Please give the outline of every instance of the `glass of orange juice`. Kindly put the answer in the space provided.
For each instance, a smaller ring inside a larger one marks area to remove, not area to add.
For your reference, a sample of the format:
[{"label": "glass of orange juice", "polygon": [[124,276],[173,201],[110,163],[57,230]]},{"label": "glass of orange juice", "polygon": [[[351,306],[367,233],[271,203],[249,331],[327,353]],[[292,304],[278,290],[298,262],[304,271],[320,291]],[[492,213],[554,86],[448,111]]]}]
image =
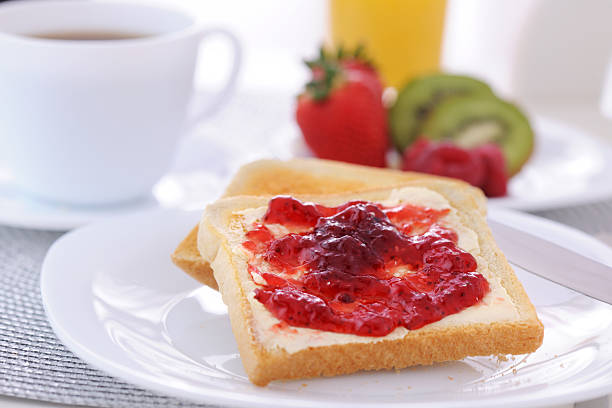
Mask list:
[{"label": "glass of orange juice", "polygon": [[360,44],[364,45],[367,54],[381,73],[386,86],[400,87],[415,76],[439,70],[440,59],[446,0],[329,0],[329,45],[336,47],[353,48]]}]

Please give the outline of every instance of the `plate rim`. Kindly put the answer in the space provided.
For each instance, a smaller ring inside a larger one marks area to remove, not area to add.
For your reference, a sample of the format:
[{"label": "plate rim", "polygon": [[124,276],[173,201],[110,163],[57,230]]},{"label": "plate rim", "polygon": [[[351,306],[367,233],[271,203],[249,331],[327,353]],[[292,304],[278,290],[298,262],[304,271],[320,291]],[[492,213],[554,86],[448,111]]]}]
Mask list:
[{"label": "plate rim", "polygon": [[[612,184],[609,184],[607,188],[592,189],[588,196],[578,195],[567,196],[561,199],[555,199],[547,201],[532,201],[523,199],[513,202],[512,198],[508,197],[493,198],[489,200],[490,206],[508,209],[533,212],[560,209],[575,206],[600,202],[604,200],[612,198]],[[574,137],[587,137],[589,142],[597,146],[609,156],[612,158],[612,143],[594,135],[593,132],[562,120],[558,118],[543,114],[535,114],[532,120],[532,124],[536,131],[536,139],[539,132],[538,128],[543,127],[561,128],[561,131]]]},{"label": "plate rim", "polygon": [[[54,332],[63,344],[78,357],[94,367],[120,380],[154,392],[161,392],[167,395],[200,403],[217,404],[224,406],[249,407],[284,407],[290,404],[295,407],[309,407],[315,404],[320,404],[321,400],[310,400],[303,398],[285,398],[274,401],[273,396],[260,396],[250,393],[219,391],[206,384],[197,392],[179,389],[154,380],[154,376],[142,370],[135,370],[98,354],[92,348],[80,343],[61,323],[61,317],[56,316],[53,309],[53,300],[49,299],[46,289],[49,279],[48,260],[63,243],[87,230],[103,228],[110,223],[125,222],[134,217],[169,216],[174,213],[195,217],[200,211],[186,211],[174,209],[153,209],[141,213],[120,215],[79,228],[64,235],[54,242],[47,253],[41,266],[40,286],[42,301],[46,316]],[[547,396],[538,391],[535,399],[530,393],[507,396],[491,396],[458,401],[430,402],[412,402],[408,401],[372,403],[350,402],[330,402],[330,407],[363,408],[377,406],[392,408],[406,407],[419,408],[431,408],[442,403],[449,407],[487,407],[496,405],[521,404],[525,407],[569,403],[600,397],[612,393],[612,383],[587,389],[572,390]],[[533,223],[573,236],[577,239],[586,240],[593,251],[612,264],[612,249],[602,242],[579,230],[544,218],[508,209],[492,208],[488,216],[529,220]]]}]

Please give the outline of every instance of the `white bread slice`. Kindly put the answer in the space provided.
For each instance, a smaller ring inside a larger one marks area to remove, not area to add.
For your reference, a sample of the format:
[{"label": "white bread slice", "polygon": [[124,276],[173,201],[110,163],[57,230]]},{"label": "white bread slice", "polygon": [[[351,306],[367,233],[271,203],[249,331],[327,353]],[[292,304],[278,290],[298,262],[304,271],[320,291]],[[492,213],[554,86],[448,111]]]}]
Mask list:
[{"label": "white bread slice", "polygon": [[[283,343],[286,333],[276,334],[265,331],[269,322],[279,322],[252,298],[253,281],[246,269],[246,262],[240,245],[244,230],[243,210],[266,207],[271,197],[238,197],[222,199],[207,207],[200,223],[198,245],[202,257],[211,264],[223,298],[228,307],[232,328],[238,344],[243,364],[250,380],[257,385],[264,385],[274,380],[345,374],[361,370],[397,369],[413,365],[426,365],[443,361],[456,360],[475,355],[521,354],[535,351],[542,343],[543,327],[537,317],[535,310],[504,256],[496,245],[486,222],[477,197],[461,183],[439,179],[419,180],[407,183],[408,188],[425,186],[446,198],[462,225],[474,231],[478,248],[477,258],[480,272],[491,282],[495,280],[503,289],[513,308],[513,317],[500,320],[462,320],[462,314],[471,308],[416,330],[406,330],[397,337],[394,332],[382,338],[347,335],[339,340],[325,340],[321,345],[311,339],[328,338],[327,332],[310,329],[297,328],[288,343]],[[357,198],[378,202],[386,200],[392,193],[392,189],[380,189],[361,193],[321,196],[301,197],[306,200],[328,205],[338,205]],[[308,338],[308,344],[295,347],[295,339],[305,334]],[[450,318],[449,324],[436,324]],[[485,264],[487,269],[484,274],[481,269]],[[262,308],[269,315],[262,315]]]},{"label": "white bread slice", "polygon": [[[318,159],[294,159],[285,161],[269,159],[252,162],[241,167],[235,175],[224,193],[224,197],[243,195],[268,195],[291,194],[299,195],[332,194],[370,190],[375,188],[396,187],[401,186],[408,182],[426,183],[433,180],[446,180],[442,178],[418,173],[376,168]],[[198,226],[195,226],[177,247],[172,255],[173,262],[184,271],[200,282],[215,289],[219,289],[208,262],[201,257],[197,248]],[[458,186],[473,197],[479,210],[484,214],[486,210],[486,199],[480,190],[466,183],[454,180]]]}]

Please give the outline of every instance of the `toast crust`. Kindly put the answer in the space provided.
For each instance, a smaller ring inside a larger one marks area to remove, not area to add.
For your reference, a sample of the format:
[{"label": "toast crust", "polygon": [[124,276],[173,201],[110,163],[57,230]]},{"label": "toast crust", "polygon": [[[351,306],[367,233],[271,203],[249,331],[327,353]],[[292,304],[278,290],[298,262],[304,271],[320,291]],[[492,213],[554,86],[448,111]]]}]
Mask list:
[{"label": "toast crust", "polygon": [[[481,191],[464,182],[418,173],[375,168],[319,159],[293,159],[288,161],[272,160],[260,160],[247,164],[240,168],[228,186],[223,197],[229,197],[241,195],[269,195],[290,194],[298,196],[303,195],[333,194],[364,191],[376,188],[399,187],[416,182],[425,185],[442,181],[452,183],[472,195],[479,210],[484,214],[486,210],[486,200]],[[173,262],[185,272],[201,283],[218,291],[218,286],[209,263],[200,256],[197,246],[198,225],[185,237],[171,256]]]},{"label": "toast crust", "polygon": [[175,265],[191,276],[193,278],[201,283],[210,287],[218,291],[218,285],[214,277],[212,268],[209,263],[202,258],[197,246],[197,241],[199,226],[197,224],[181,242],[172,254],[171,258]]},{"label": "toast crust", "polygon": [[[488,323],[475,323],[446,327],[426,327],[411,331],[401,338],[390,340],[385,339],[375,342],[309,347],[293,353],[277,348],[267,349],[256,339],[253,311],[240,283],[238,266],[233,258],[231,246],[223,232],[237,210],[266,206],[270,197],[238,197],[223,199],[209,206],[203,216],[199,229],[198,246],[203,258],[210,261],[224,301],[228,306],[232,328],[235,335],[246,372],[253,383],[262,386],[274,380],[329,376],[352,373],[361,370],[398,369],[414,365],[428,365],[438,362],[462,359],[467,356],[529,353],[534,351],[541,345],[543,338],[543,327],[537,316],[534,308],[506,259],[496,245],[476,199],[468,190],[463,190],[454,183],[443,180],[414,180],[406,185],[417,186],[426,186],[442,194],[459,213],[462,223],[471,227],[477,234],[482,256],[487,260],[489,269],[499,278],[502,285],[517,308],[519,318],[511,321]],[[301,197],[307,200],[333,205],[359,198],[374,201],[384,200],[388,195],[391,189],[383,189],[354,194],[320,197]]]}]

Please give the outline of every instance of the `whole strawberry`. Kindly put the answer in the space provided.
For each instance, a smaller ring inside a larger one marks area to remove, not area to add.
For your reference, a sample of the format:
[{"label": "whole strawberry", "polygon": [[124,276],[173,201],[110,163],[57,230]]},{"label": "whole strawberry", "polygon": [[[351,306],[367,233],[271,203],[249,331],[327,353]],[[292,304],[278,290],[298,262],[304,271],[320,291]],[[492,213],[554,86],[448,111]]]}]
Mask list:
[{"label": "whole strawberry", "polygon": [[313,80],[306,85],[306,89],[298,98],[296,113],[296,119],[306,142],[318,158],[343,161],[357,164],[384,167],[386,163],[386,154],[388,146],[386,112],[379,94],[373,91],[371,82],[365,81],[362,75],[356,75],[344,69],[338,61],[326,60],[307,63],[313,70]]},{"label": "whole strawberry", "polygon": [[327,52],[322,47],[319,51],[319,58],[313,61],[307,61],[306,64],[311,68],[314,80],[320,78],[323,73],[320,65],[330,62],[337,62],[343,70],[347,76],[351,77],[355,81],[359,81],[365,83],[377,95],[382,98],[384,87],[379,74],[375,67],[368,58],[362,45],[358,45],[354,50],[350,51],[340,46],[335,53]]},{"label": "whole strawberry", "polygon": [[337,58],[342,68],[350,73],[350,75],[355,75],[359,80],[365,82],[381,99],[384,88],[378,72],[366,55],[362,45],[356,47],[354,51],[350,52],[346,52],[343,48],[339,48],[337,54]]}]

